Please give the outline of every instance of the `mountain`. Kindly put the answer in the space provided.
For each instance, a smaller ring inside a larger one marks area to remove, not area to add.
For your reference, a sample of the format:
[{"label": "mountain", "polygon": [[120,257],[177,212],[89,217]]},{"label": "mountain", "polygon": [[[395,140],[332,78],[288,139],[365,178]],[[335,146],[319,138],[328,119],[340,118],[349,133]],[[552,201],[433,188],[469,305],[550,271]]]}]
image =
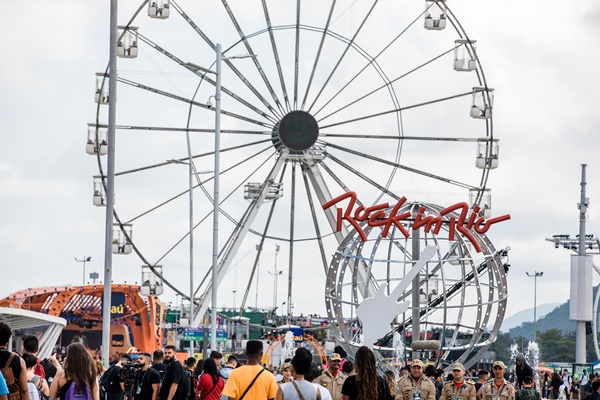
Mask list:
[{"label": "mountain", "polygon": [[[543,317],[538,319],[536,326],[536,330],[539,332],[544,332],[550,329],[560,329],[564,335],[565,334],[576,331],[576,322],[569,320],[569,311],[570,301],[568,301],[555,308]],[[534,325],[532,321],[528,321],[521,324],[508,330],[508,332],[511,338],[522,336],[529,339],[533,339],[533,335]],[[594,300],[599,286],[593,287],[593,298]],[[504,328],[504,322],[502,327]]]},{"label": "mountain", "polygon": [[[505,318],[501,326],[501,331],[506,332],[526,322],[533,322],[533,308],[523,310],[516,313],[509,317]],[[537,305],[537,317],[538,321],[557,307],[561,305],[560,303],[551,303],[547,304]]]}]

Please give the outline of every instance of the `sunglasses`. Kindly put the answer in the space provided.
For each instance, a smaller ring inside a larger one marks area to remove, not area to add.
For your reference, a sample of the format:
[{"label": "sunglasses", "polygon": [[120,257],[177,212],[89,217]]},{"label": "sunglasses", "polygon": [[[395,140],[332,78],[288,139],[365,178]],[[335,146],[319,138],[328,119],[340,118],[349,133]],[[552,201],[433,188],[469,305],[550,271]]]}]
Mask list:
[{"label": "sunglasses", "polygon": [[496,370],[502,370],[503,368],[499,366],[494,366],[493,369]]}]

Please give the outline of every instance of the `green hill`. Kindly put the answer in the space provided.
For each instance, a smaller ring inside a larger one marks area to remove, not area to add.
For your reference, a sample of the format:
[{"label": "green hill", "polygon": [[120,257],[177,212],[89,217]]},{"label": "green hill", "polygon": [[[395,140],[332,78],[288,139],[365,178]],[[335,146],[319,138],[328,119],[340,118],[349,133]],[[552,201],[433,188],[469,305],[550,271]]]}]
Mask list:
[{"label": "green hill", "polygon": [[[553,310],[537,321],[536,328],[538,332],[544,332],[553,329],[557,329],[561,331],[563,335],[576,331],[576,322],[569,320],[569,313],[570,301],[567,301]],[[513,328],[508,331],[509,336],[514,339],[521,336],[529,339],[533,339],[533,322],[526,322],[518,326]],[[595,298],[598,287],[597,285],[593,290],[593,298]]]}]

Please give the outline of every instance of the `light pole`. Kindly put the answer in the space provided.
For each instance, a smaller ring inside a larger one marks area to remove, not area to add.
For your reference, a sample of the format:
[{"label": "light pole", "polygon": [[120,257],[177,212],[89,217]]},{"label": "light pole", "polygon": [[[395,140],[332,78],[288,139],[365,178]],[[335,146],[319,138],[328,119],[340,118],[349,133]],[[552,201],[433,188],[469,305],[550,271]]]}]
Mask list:
[{"label": "light pole", "polygon": [[274,314],[277,307],[277,293],[278,279],[279,275],[282,275],[282,271],[278,271],[277,268],[277,256],[280,249],[280,245],[276,243],[276,249],[274,267],[273,273],[269,271],[269,274],[273,275],[274,279],[274,284],[273,305],[273,312]]},{"label": "light pole", "polygon": [[115,141],[116,119],[116,112],[117,48],[118,33],[117,20],[118,0],[110,0],[110,7],[109,59],[109,84],[108,127],[107,136],[108,146],[107,150],[106,197],[107,200],[105,218],[104,274],[102,322],[102,353],[103,363],[105,368],[109,368],[110,347],[111,307],[112,287],[111,289],[112,273],[112,253],[114,198],[115,194],[114,182],[115,174]]},{"label": "light pole", "polygon": [[533,339],[534,343],[536,340],[536,334],[537,332],[536,327],[537,317],[536,313],[537,307],[536,303],[537,299],[537,278],[543,276],[543,272],[544,271],[540,272],[535,271],[534,274],[529,274],[531,273],[527,272],[526,273],[528,277],[533,277],[534,279],[534,322]]},{"label": "light pole", "polygon": [[214,182],[213,205],[213,233],[212,237],[213,243],[212,250],[211,315],[211,349],[216,351],[217,305],[217,295],[216,291],[217,287],[218,271],[218,225],[219,203],[220,154],[220,131],[221,97],[221,68],[222,60],[237,59],[255,57],[257,55],[249,54],[227,57],[222,57],[222,48],[220,44],[215,45],[216,56],[215,71],[187,62],[184,66],[191,70],[201,71],[205,73],[210,73],[215,75],[215,127],[214,150]]},{"label": "light pole", "polygon": [[75,261],[83,263],[83,280],[82,284],[85,285],[85,273],[86,271],[85,266],[86,262],[90,262],[91,261],[91,257],[89,257],[83,256],[83,260],[79,260],[75,257],[74,256]]},{"label": "light pole", "polygon": [[[177,164],[187,164],[189,174],[188,178],[189,190],[189,264],[190,315],[189,320],[190,322],[188,327],[192,329],[192,323],[194,319],[194,277],[193,268],[194,264],[193,249],[194,242],[193,235],[193,230],[194,226],[193,221],[193,176],[197,176],[193,162],[191,150],[189,130],[186,130],[186,135],[188,155],[188,162],[184,162],[179,160],[167,160],[167,162]],[[193,339],[190,339],[190,348],[189,355],[193,357],[194,349],[194,343]]]},{"label": "light pole", "polygon": [[546,238],[547,241],[554,242],[555,248],[562,246],[567,249],[573,250],[577,254],[571,256],[571,274],[570,303],[569,316],[571,320],[576,322],[576,346],[575,363],[586,363],[586,322],[593,322],[593,270],[592,254],[588,253],[586,249],[593,250],[597,248],[600,243],[590,234],[586,234],[586,221],[588,213],[589,200],[586,196],[586,164],[581,164],[581,194],[580,201],[577,205],[579,212],[579,233],[575,239],[571,239],[569,234],[554,235],[550,238]]}]

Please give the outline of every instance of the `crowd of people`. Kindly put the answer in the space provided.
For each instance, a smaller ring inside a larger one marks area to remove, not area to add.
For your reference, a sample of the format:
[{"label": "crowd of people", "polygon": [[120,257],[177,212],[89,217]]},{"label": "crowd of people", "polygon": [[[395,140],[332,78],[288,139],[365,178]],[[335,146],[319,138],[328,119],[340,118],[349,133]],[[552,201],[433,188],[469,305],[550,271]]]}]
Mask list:
[{"label": "crowd of people", "polygon": [[[9,351],[8,344],[13,332],[9,326],[0,321],[0,400],[259,400],[510,400],[600,400],[600,377],[585,371],[579,380],[574,381],[566,369],[561,373],[545,374],[538,384],[534,382],[534,371],[522,357],[517,357],[515,374],[510,375],[502,361],[493,362],[492,370],[466,371],[462,363],[453,363],[450,375],[432,365],[425,366],[421,360],[413,360],[410,365],[401,369],[398,375],[393,371],[388,371],[382,376],[378,373],[375,355],[371,349],[365,346],[358,348],[352,363],[341,346],[336,346],[326,365],[314,364],[312,353],[303,347],[298,348],[292,358],[286,360],[277,371],[271,371],[261,364],[263,353],[263,341],[247,340],[245,352],[248,361],[243,365],[233,353],[224,360],[221,353],[213,350],[205,361],[190,357],[182,363],[177,359],[175,346],[169,345],[152,353],[126,354],[110,360],[110,366],[106,371],[100,361],[95,361],[82,343],[73,343],[68,346],[62,363],[52,356],[45,360],[38,359],[39,341],[35,335],[24,336],[22,354]],[[468,377],[477,373],[477,380]]]}]

